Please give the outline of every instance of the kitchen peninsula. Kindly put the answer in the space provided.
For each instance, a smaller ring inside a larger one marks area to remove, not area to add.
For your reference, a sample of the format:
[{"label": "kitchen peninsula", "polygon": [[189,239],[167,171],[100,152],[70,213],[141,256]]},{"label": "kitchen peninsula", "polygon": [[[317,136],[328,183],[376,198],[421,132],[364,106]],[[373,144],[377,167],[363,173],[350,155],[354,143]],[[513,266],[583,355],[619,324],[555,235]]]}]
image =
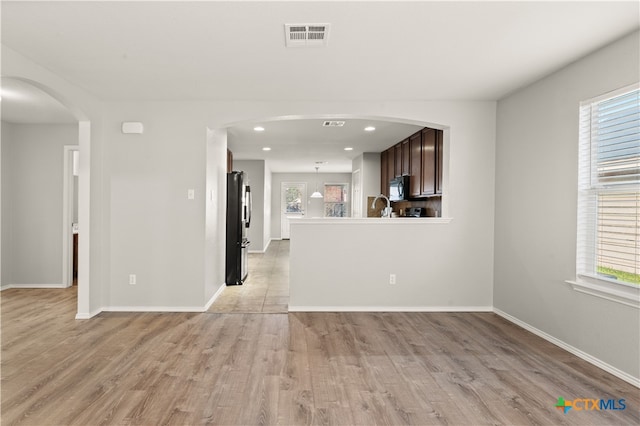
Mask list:
[{"label": "kitchen peninsula", "polygon": [[490,311],[491,299],[485,287],[461,285],[469,282],[468,271],[481,267],[473,258],[467,259],[460,255],[461,250],[450,236],[457,229],[452,218],[433,217],[429,218],[348,218],[291,220],[290,278],[289,311]]}]

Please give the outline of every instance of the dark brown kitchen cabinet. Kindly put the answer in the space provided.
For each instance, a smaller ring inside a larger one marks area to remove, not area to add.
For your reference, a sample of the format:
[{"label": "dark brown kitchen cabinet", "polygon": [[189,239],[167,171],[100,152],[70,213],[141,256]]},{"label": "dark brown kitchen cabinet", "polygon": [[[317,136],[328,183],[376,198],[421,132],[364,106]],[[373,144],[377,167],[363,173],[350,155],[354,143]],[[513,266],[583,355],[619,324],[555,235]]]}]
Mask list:
[{"label": "dark brown kitchen cabinet", "polygon": [[395,172],[394,177],[398,177],[402,175],[402,159],[401,144],[399,143],[394,146],[395,166],[394,170]]},{"label": "dark brown kitchen cabinet", "polygon": [[436,194],[442,194],[443,165],[443,131],[437,129],[436,134]]},{"label": "dark brown kitchen cabinet", "polygon": [[410,157],[411,151],[410,153],[409,138],[401,142],[401,147],[402,163],[401,174],[402,176],[411,174],[410,165]]},{"label": "dark brown kitchen cabinet", "polygon": [[233,154],[228,148],[227,150],[227,173],[230,173],[233,169]]},{"label": "dark brown kitchen cabinet", "polygon": [[421,185],[422,153],[422,133],[418,132],[409,138],[410,162],[410,197],[418,197],[422,194]]},{"label": "dark brown kitchen cabinet", "polygon": [[389,181],[395,177],[395,150],[393,146],[387,150],[387,180],[384,186],[385,190],[384,194],[388,196],[389,188]]},{"label": "dark brown kitchen cabinet", "polygon": [[389,187],[388,180],[389,182],[388,173],[388,151],[382,151],[381,154],[381,179],[380,183],[381,193],[388,196]]},{"label": "dark brown kitchen cabinet", "polygon": [[426,196],[435,194],[436,188],[436,130],[427,128],[422,130],[422,159],[421,182],[421,195]]},{"label": "dark brown kitchen cabinet", "polygon": [[409,197],[419,199],[433,196],[442,195],[443,157],[443,131],[429,128],[425,128],[406,139],[398,143],[381,153],[381,185],[382,193],[389,196],[389,181],[395,177],[405,175],[410,175],[410,184]]}]

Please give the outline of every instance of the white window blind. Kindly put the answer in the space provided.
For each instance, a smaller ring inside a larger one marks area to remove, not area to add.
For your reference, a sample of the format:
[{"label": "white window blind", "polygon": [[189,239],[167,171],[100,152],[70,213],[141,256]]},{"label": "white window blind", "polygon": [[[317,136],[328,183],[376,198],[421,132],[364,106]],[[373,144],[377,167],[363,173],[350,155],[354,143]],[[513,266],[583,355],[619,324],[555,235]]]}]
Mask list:
[{"label": "white window blind", "polygon": [[578,224],[577,269],[578,274],[634,285],[640,285],[640,93],[637,85],[580,104],[580,146]]}]

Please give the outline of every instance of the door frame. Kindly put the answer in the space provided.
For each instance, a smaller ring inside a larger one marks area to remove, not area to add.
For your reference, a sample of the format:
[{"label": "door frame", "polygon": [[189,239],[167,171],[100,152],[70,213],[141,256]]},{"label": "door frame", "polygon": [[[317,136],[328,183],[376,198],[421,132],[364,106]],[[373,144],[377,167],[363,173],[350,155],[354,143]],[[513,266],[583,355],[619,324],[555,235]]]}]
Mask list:
[{"label": "door frame", "polygon": [[[73,269],[72,265],[73,253],[73,231],[72,227],[74,206],[74,192],[75,188],[74,179],[74,156],[76,152],[79,153],[79,145],[65,145],[63,148],[63,186],[62,203],[63,207],[62,216],[62,283],[64,287],[68,287],[72,286],[73,280]],[[80,176],[78,176],[78,183],[79,185]]]},{"label": "door frame", "polygon": [[285,208],[284,204],[286,199],[285,194],[285,188],[292,186],[302,186],[303,198],[301,201],[303,208],[302,212],[298,214],[294,213],[289,215],[304,216],[306,212],[307,186],[307,182],[281,182],[280,201],[280,223],[281,221],[280,235],[281,239],[289,239],[291,233],[287,232],[286,238],[284,230],[289,228],[289,222]]}]

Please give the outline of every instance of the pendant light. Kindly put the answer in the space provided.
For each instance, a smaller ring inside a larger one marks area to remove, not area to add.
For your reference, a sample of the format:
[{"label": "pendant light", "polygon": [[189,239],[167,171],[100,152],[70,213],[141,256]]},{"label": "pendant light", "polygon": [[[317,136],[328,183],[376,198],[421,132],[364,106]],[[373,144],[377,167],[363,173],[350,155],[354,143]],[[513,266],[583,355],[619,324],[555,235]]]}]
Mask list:
[{"label": "pendant light", "polygon": [[318,171],[319,167],[317,166],[315,167],[316,171],[316,187],[315,191],[311,194],[310,198],[323,198],[323,194],[322,193],[318,191]]}]

